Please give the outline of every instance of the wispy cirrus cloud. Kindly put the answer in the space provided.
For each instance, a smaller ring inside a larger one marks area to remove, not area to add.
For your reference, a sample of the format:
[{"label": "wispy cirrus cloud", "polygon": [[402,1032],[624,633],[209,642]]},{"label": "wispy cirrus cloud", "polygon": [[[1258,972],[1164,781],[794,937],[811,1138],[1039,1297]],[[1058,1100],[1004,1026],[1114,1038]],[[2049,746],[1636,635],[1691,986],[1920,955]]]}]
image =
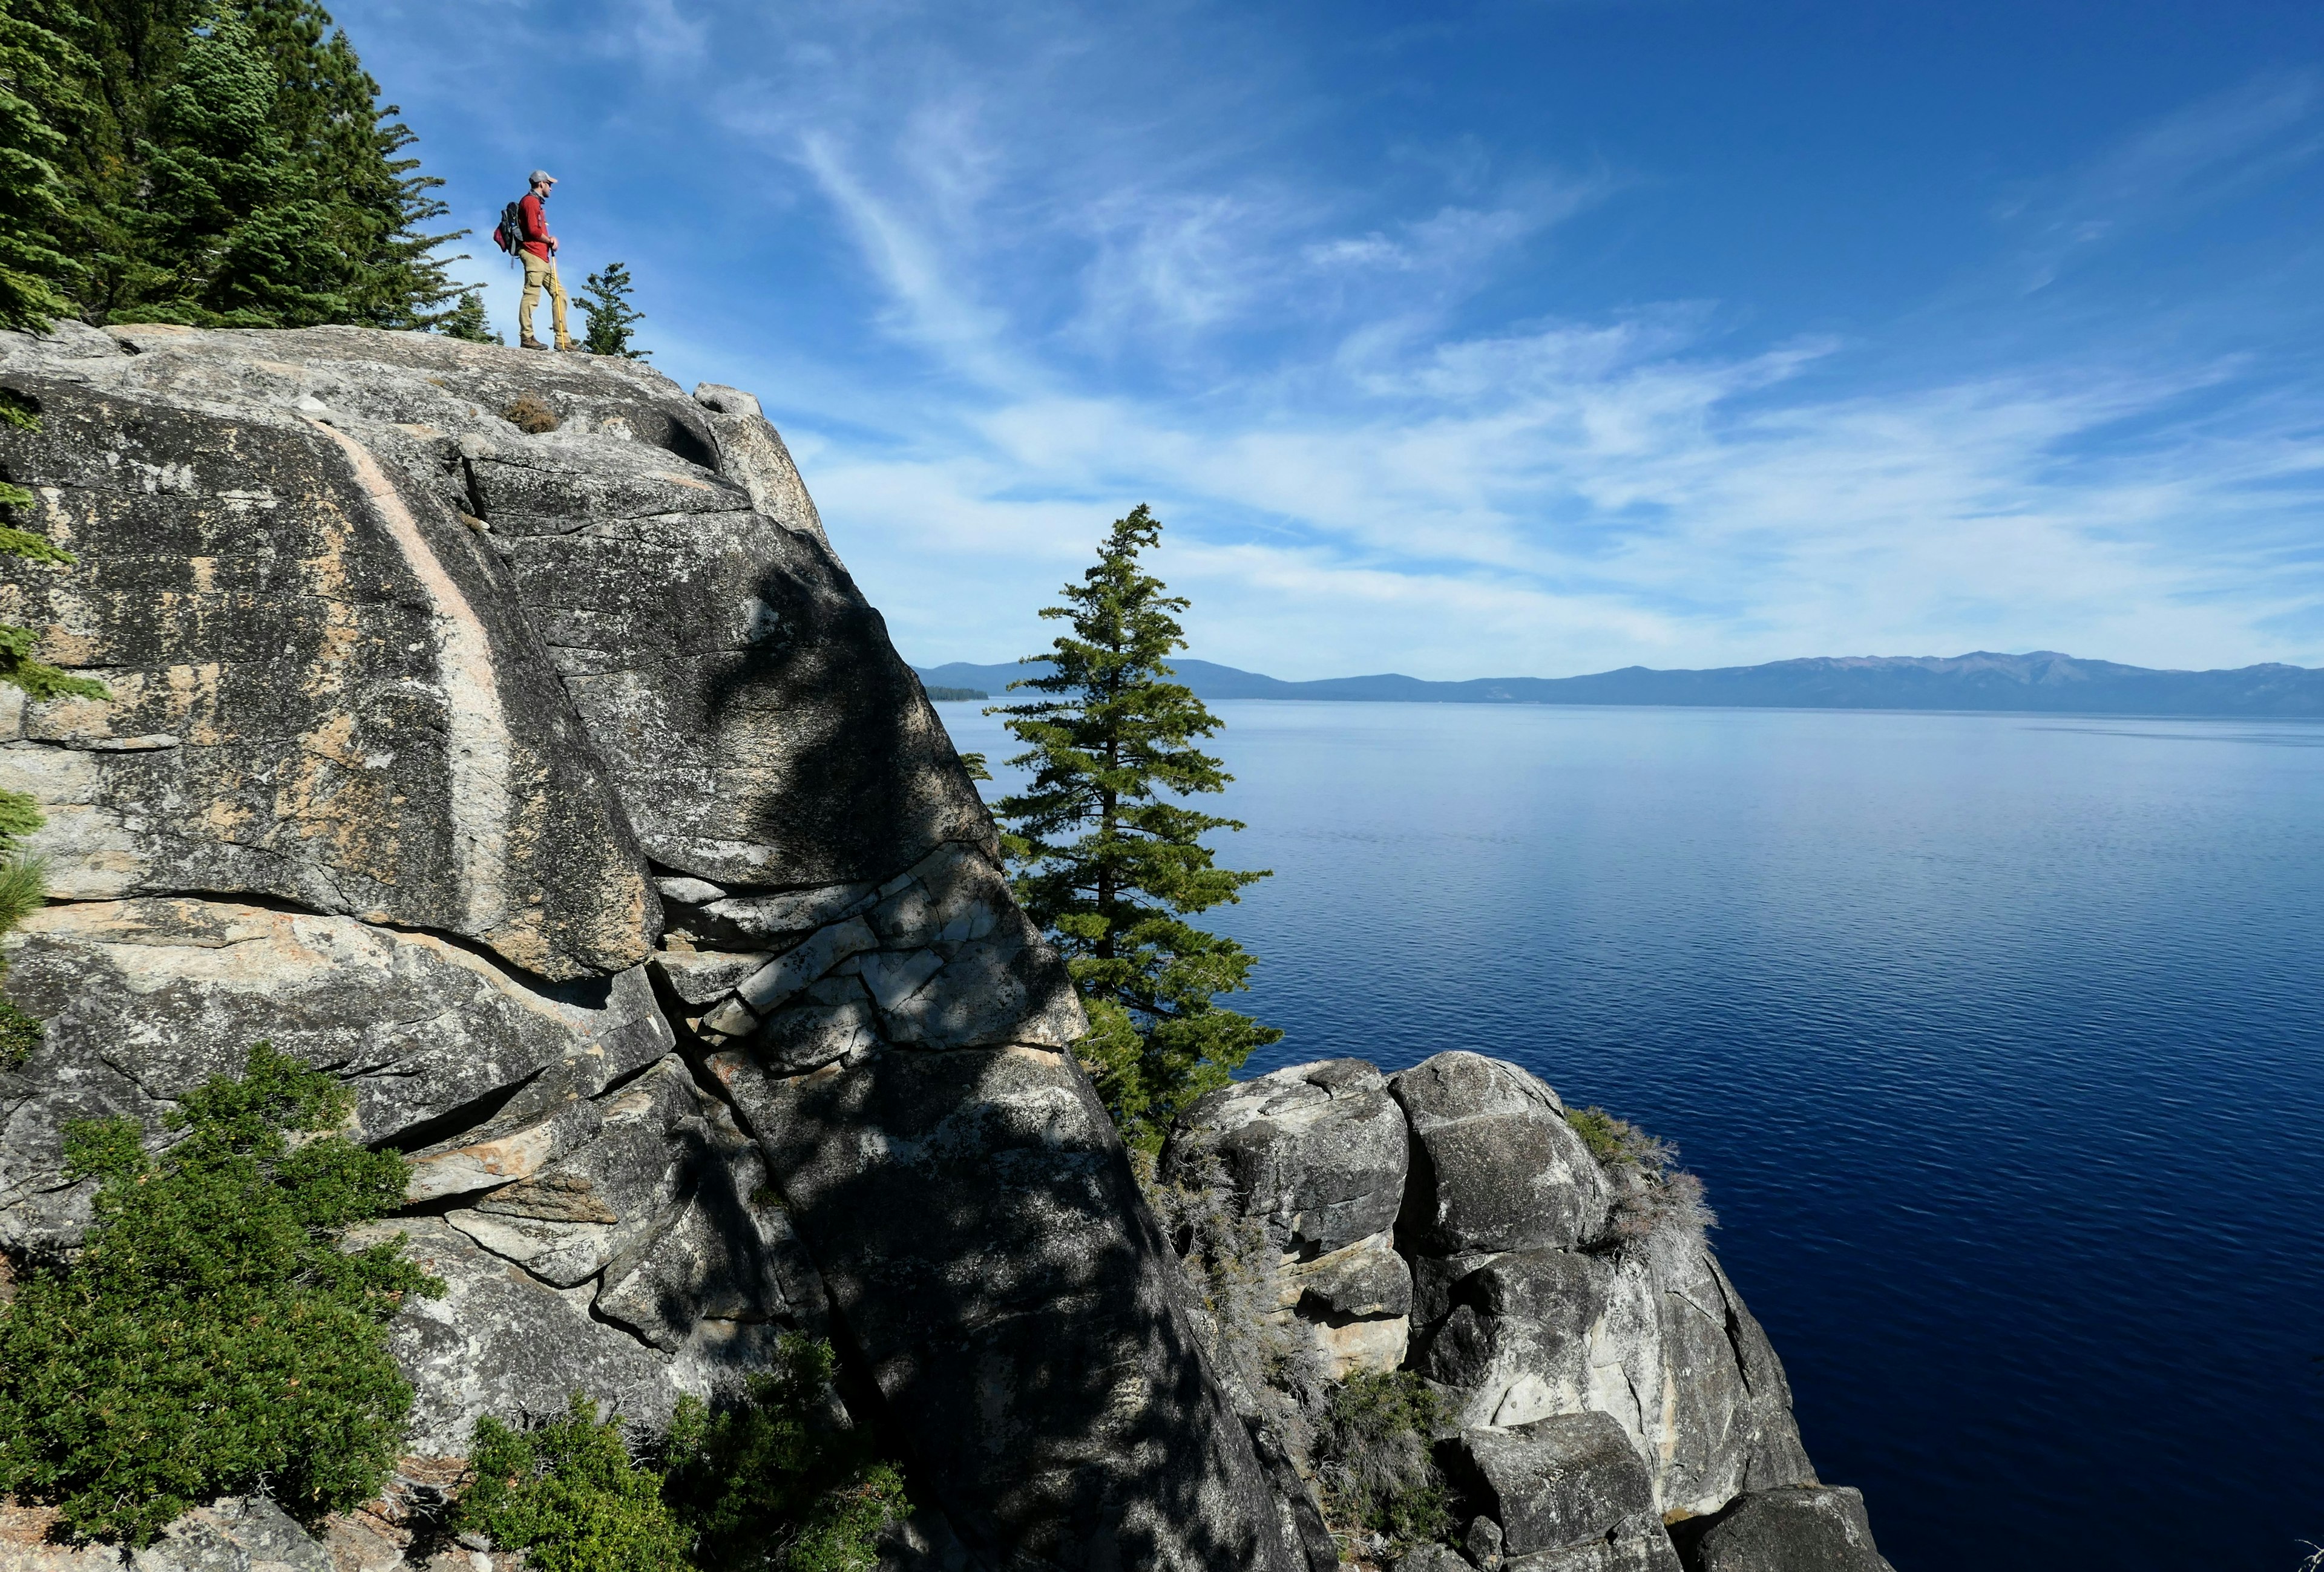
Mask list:
[{"label": "wispy cirrus cloud", "polygon": [[[1397,667],[1433,677],[1734,661],[1814,653],[2048,647],[2168,665],[2324,657],[2324,382],[2245,336],[2206,339],[2078,283],[2091,260],[2306,167],[2319,130],[2314,78],[2293,69],[2190,101],[2031,180],[1961,274],[1989,284],[1896,306],[1892,320],[1787,326],[1749,299],[1599,296],[1578,307],[1563,281],[1664,171],[1598,151],[1498,142],[1448,117],[1433,136],[1406,124],[1362,152],[1362,100],[1416,89],[1392,74],[1353,85],[1270,15],[1202,5],[803,4],[775,17],[734,0],[657,0],[585,11],[574,24],[609,47],[647,28],[695,79],[615,82],[591,114],[697,151],[700,165],[662,170],[671,204],[716,205],[719,254],[668,250],[652,327],[666,367],[759,386],[798,452],[841,548],[914,657],[1001,657],[1046,637],[1033,615],[1111,516],[1147,499],[1170,521],[1164,570],[1194,597],[1198,652],[1296,677]],[[552,37],[565,16],[521,4],[488,9],[500,36]],[[785,280],[761,305],[731,268],[737,251]],[[404,13],[457,14],[447,0],[370,0]]]},{"label": "wispy cirrus cloud", "polygon": [[2048,190],[2017,194],[2002,206],[2002,216],[2033,231],[2020,261],[2026,290],[2045,289],[2078,262],[2154,225],[2180,220],[2324,153],[2324,98],[2313,70],[2267,74],[2185,106],[2121,141],[2090,161],[2055,179]]}]

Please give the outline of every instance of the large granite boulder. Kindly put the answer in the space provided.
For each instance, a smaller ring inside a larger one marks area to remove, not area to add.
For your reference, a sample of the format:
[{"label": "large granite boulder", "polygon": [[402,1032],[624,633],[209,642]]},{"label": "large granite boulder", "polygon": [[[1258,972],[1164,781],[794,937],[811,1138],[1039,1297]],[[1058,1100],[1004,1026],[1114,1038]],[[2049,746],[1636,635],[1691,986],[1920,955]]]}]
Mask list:
[{"label": "large granite boulder", "polygon": [[0,788],[32,792],[51,821],[33,844],[51,859],[55,893],[78,899],[186,894],[250,896],[474,941],[521,970],[557,981],[608,974],[643,961],[659,929],[656,895],[604,771],[491,548],[431,488],[402,483],[424,442],[392,425],[355,432],[326,423],[296,372],[254,343],[235,359],[187,330],[137,329],[152,353],[51,360],[21,337],[0,348],[0,375],[39,406],[43,429],[5,437],[6,466],[41,499],[29,523],[80,556],[70,571],[14,562],[0,578],[0,617],[40,631],[46,657],[106,680],[112,700],[0,705]]},{"label": "large granite boulder", "polygon": [[1446,1052],[1388,1079],[1388,1089],[1409,1119],[1412,1135],[1412,1170],[1399,1226],[1415,1249],[1430,1254],[1570,1247],[1597,1236],[1604,1226],[1610,1199],[1599,1166],[1564,1119],[1563,1104],[1550,1087],[1516,1065],[1472,1053]]},{"label": "large granite boulder", "polygon": [[795,1218],[825,1272],[835,1316],[871,1350],[873,1380],[923,1451],[947,1515],[968,1546],[1003,1565],[1264,1567],[1277,1564],[1270,1500],[1242,1430],[1222,1402],[1176,1307],[1164,1246],[1139,1202],[1126,1156],[1088,1082],[1057,1049],[1018,1045],[923,1054],[872,1050],[801,1076],[779,1077],[741,1053],[718,1057],[740,1112],[767,1144]]},{"label": "large granite boulder", "polygon": [[1674,1528],[1688,1572],[1894,1572],[1875,1545],[1860,1493],[1847,1487],[1808,1487],[1756,1491],[1740,1496],[1713,1517],[1683,1522]]},{"label": "large granite boulder", "polygon": [[1296,1066],[1218,1089],[1198,1101],[1175,1124],[1161,1163],[1165,1175],[1185,1175],[1215,1162],[1246,1213],[1262,1223],[1280,1248],[1305,1258],[1334,1251],[1393,1227],[1404,1196],[1408,1145],[1405,1119],[1376,1067],[1359,1060],[1335,1060]]},{"label": "large granite boulder", "polygon": [[1457,1475],[1479,1510],[1499,1531],[1491,1537],[1507,1566],[1532,1572],[1679,1572],[1678,1558],[1664,1531],[1649,1473],[1622,1426],[1604,1413],[1586,1411],[1537,1420],[1516,1430],[1466,1430],[1452,1450]]},{"label": "large granite boulder", "polygon": [[[641,966],[584,984],[548,985],[441,937],[325,915],[217,899],[159,897],[57,903],[34,915],[14,941],[8,989],[23,1008],[46,1020],[46,1041],[23,1066],[0,1075],[0,1247],[49,1250],[69,1244],[85,1225],[87,1186],[68,1187],[61,1177],[61,1126],[69,1119],[128,1116],[157,1139],[175,1098],[216,1073],[237,1071],[258,1040],[334,1071],[352,1085],[362,1139],[423,1154],[415,1200],[520,1176],[512,1164],[549,1161],[595,1096],[665,1055],[675,1041]],[[514,1139],[516,1145],[466,1160],[438,1155]]]},{"label": "large granite boulder", "polygon": [[1412,1274],[1390,1236],[1403,1200],[1409,1145],[1406,1119],[1376,1067],[1359,1060],[1341,1060],[1299,1065],[1221,1089],[1202,1099],[1176,1122],[1159,1160],[1161,1175],[1176,1184],[1225,1184],[1242,1214],[1258,1222],[1284,1257],[1283,1305],[1308,1326],[1332,1375],[1357,1368],[1394,1369],[1407,1348]]},{"label": "large granite boulder", "polygon": [[690,397],[642,364],[340,327],[271,333],[65,325],[45,338],[0,334],[0,382],[38,405],[40,432],[0,431],[0,466],[39,497],[27,522],[79,554],[72,569],[0,561],[0,617],[34,628],[45,657],[105,679],[112,703],[0,703],[0,784],[39,798],[60,904],[12,941],[14,993],[47,1023],[47,1041],[0,1084],[0,1248],[69,1252],[86,1220],[86,1194],[57,1172],[62,1120],[123,1113],[155,1136],[173,1099],[264,1038],[349,1080],[363,1137],[415,1159],[402,1231],[450,1293],[409,1306],[393,1327],[429,1448],[457,1449],[476,1415],[551,1410],[577,1389],[643,1420],[748,1371],[785,1328],[827,1330],[912,1461],[915,1490],[954,1520],[914,1530],[937,1560],[1033,1567],[1275,1566],[1285,1553],[1250,1438],[1222,1409],[1163,1247],[1070,1045],[1086,1028],[1062,965],[1010,899],[990,819],[915,678],[835,556],[779,437],[747,393],[706,384]]}]

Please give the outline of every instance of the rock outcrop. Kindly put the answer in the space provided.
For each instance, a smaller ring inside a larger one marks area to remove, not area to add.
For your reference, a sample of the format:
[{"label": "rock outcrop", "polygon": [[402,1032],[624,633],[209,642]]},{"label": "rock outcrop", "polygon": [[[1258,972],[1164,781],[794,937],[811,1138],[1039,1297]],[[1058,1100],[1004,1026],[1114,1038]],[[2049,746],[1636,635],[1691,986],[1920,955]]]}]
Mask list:
[{"label": "rock outcrop", "polygon": [[1280,1255],[1282,1312],[1306,1328],[1338,1374],[1352,1368],[1415,1371],[1447,1401],[1454,1420],[1436,1451],[1474,1522],[1470,1563],[1538,1572],[1639,1572],[1882,1567],[1858,1495],[1821,1486],[1799,1438],[1781,1362],[1697,1229],[1639,1240],[1614,1227],[1614,1197],[1628,1179],[1603,1168],[1567,1120],[1556,1091],[1517,1064],[1456,1050],[1389,1076],[1351,1059],[1294,1066],[1212,1093],[1180,1118],[1160,1159],[1167,1177],[1219,1182]]},{"label": "rock outcrop", "polygon": [[0,706],[0,785],[39,798],[56,900],[14,942],[11,990],[48,1025],[43,1046],[0,1083],[0,1246],[21,1255],[69,1252],[87,1221],[88,1191],[61,1177],[58,1132],[68,1118],[127,1115],[153,1135],[178,1097],[266,1039],[351,1084],[361,1139],[415,1159],[403,1233],[449,1293],[409,1306],[392,1338],[419,1391],[416,1444],[455,1452],[478,1415],[550,1410],[576,1389],[644,1421],[752,1366],[787,1328],[831,1335],[964,1552],[986,1566],[1235,1567],[1271,1564],[1273,1505],[1246,1434],[1215,1395],[1119,1141],[1067,1048],[1084,1027],[1064,969],[1007,896],[991,821],[914,677],[835,554],[782,441],[747,393],[706,385],[690,397],[642,364],[346,328],[263,333],[65,325],[47,338],[0,336],[0,382],[37,407],[42,430],[0,437],[5,476],[38,495],[32,525],[79,556],[70,572],[10,561],[0,576],[0,616],[39,630],[45,657],[106,682],[113,699]]},{"label": "rock outcrop", "polygon": [[[1064,966],[1010,897],[991,822],[922,691],[838,558],[783,443],[749,393],[706,383],[689,396],[642,364],[339,327],[270,333],[62,325],[48,337],[0,335],[0,384],[38,409],[39,431],[0,429],[0,475],[36,493],[30,524],[78,556],[69,570],[0,558],[0,619],[36,630],[43,657],[106,682],[113,698],[29,703],[0,686],[0,786],[39,799],[55,899],[10,941],[10,994],[46,1025],[42,1046],[0,1079],[0,1251],[15,1261],[69,1256],[89,1223],[90,1188],[64,1177],[60,1131],[70,1119],[126,1116],[159,1145],[177,1100],[264,1040],[341,1078],[355,1092],[352,1135],[411,1160],[404,1210],[365,1236],[396,1235],[447,1292],[405,1306],[389,1336],[418,1396],[402,1493],[438,1502],[479,1416],[542,1414],[576,1391],[647,1423],[761,1366],[787,1330],[830,1338],[854,1405],[903,1458],[923,1513],[894,1540],[893,1565],[965,1570],[1329,1568],[1338,1558],[1293,1448],[1211,1366],[1187,1283],[1072,1046],[1086,1027]],[[1857,1499],[1816,1485],[1773,1350],[1707,1249],[1644,1253],[1610,1237],[1620,1199],[1539,1080],[1499,1060],[1449,1053],[1390,1077],[1357,1060],[1305,1065],[1221,1090],[1180,1124],[1165,1166],[1224,1184],[1282,1261],[1280,1304],[1331,1372],[1409,1367],[1441,1387],[1458,1414],[1442,1450],[1476,1512],[1465,1564],[1572,1569],[1879,1566]],[[133,1565],[309,1565],[266,1503],[220,1502]],[[380,1572],[406,1559],[391,1515],[340,1525],[337,1562]]]}]

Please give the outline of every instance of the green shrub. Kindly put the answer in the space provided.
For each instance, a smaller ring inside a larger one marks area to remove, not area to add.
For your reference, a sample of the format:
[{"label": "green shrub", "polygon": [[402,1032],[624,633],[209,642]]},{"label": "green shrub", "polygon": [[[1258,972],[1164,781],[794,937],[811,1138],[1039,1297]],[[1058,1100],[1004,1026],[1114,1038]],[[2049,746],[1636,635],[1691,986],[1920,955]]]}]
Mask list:
[{"label": "green shrub", "polygon": [[1358,1530],[1386,1535],[1394,1549],[1443,1539],[1452,1527],[1450,1491],[1432,1456],[1431,1442],[1449,1420],[1448,1405],[1416,1374],[1408,1371],[1381,1373],[1358,1370],[1335,1384],[1327,1395],[1313,1450],[1327,1515],[1342,1534]]},{"label": "green shrub", "polygon": [[32,1269],[0,1316],[0,1491],[57,1506],[74,1534],[147,1542],[174,1516],[219,1495],[263,1489],[292,1513],[309,1516],[353,1506],[375,1492],[397,1457],[412,1395],[388,1353],[384,1324],[406,1293],[443,1291],[400,1255],[401,1237],[349,1254],[337,1245],[344,1229],[399,1202],[407,1179],[404,1162],[328,1133],[350,1110],[351,1094],[330,1077],[262,1043],[251,1050],[243,1077],[214,1076],[165,1121],[182,1139],[158,1157],[146,1154],[132,1120],[78,1121],[67,1126],[68,1175],[99,1179],[93,1225],[72,1267]]},{"label": "green shrub", "polygon": [[877,1566],[876,1536],[885,1523],[911,1511],[899,1470],[880,1457],[869,1430],[845,1423],[833,1396],[834,1355],[828,1343],[795,1335],[780,1339],[777,1369],[752,1378],[742,1403],[715,1413],[693,1398],[682,1399],[663,1448],[666,1498],[696,1533],[695,1559],[707,1572],[735,1572],[772,1566],[787,1572],[858,1572]]},{"label": "green shrub", "polygon": [[502,1548],[525,1549],[528,1565],[543,1572],[686,1572],[688,1534],[661,1498],[661,1478],[632,1458],[615,1420],[599,1420],[595,1402],[575,1393],[565,1416],[521,1433],[489,1417],[477,1420],[469,1459],[477,1477],[460,1503],[462,1527],[487,1534]]},{"label": "green shrub", "polygon": [[833,1393],[834,1354],[826,1342],[792,1335],[780,1339],[776,1369],[752,1379],[740,1403],[716,1411],[691,1396],[681,1400],[668,1431],[644,1461],[632,1456],[615,1420],[599,1420],[595,1402],[576,1393],[565,1416],[521,1433],[489,1418],[477,1421],[471,1459],[478,1478],[461,1503],[460,1525],[488,1535],[500,1549],[525,1550],[529,1566],[549,1572],[868,1572],[878,1564],[877,1537],[887,1521],[910,1512],[900,1473],[880,1457],[869,1430],[848,1423]]},{"label": "green shrub", "polygon": [[1600,1108],[1593,1106],[1582,1108],[1567,1108],[1564,1118],[1600,1165],[1612,1165],[1637,1162],[1634,1142],[1644,1134],[1635,1126]]}]

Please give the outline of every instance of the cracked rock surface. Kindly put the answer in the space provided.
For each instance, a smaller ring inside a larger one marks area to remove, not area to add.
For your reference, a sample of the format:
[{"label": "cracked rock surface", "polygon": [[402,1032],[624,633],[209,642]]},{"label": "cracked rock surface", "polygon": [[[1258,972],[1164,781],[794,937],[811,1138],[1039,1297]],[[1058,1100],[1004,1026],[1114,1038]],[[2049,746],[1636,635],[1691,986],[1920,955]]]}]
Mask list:
[{"label": "cracked rock surface", "polygon": [[[641,363],[350,328],[240,333],[65,324],[45,337],[0,334],[0,383],[36,404],[42,429],[0,433],[0,473],[37,495],[26,522],[78,556],[72,569],[0,564],[0,617],[35,629],[43,657],[106,682],[113,702],[29,703],[0,689],[0,785],[37,797],[57,900],[12,941],[10,988],[48,1034],[0,1087],[0,1250],[69,1255],[87,1224],[88,1195],[59,1172],[65,1120],[124,1115],[159,1143],[175,1099],[266,1039],[348,1081],[359,1138],[413,1158],[405,1214],[383,1221],[450,1291],[405,1307],[390,1335],[418,1393],[415,1447],[456,1454],[476,1417],[554,1411],[576,1389],[641,1421],[739,1381],[788,1328],[830,1335],[862,1397],[903,1447],[925,1515],[894,1554],[942,1567],[1238,1568],[1279,1565],[1275,1504],[1247,1434],[1219,1400],[1116,1136],[1067,1048],[1086,1028],[1063,966],[1009,897],[991,823],[918,683],[839,560],[783,443],[750,393],[706,383],[689,396]],[[528,395],[556,425],[522,431],[503,413]]]},{"label": "cracked rock surface", "polygon": [[[36,493],[25,522],[78,555],[71,569],[0,560],[0,619],[35,629],[43,657],[106,681],[114,701],[31,703],[0,688],[0,785],[40,800],[56,899],[9,940],[9,988],[47,1035],[0,1083],[0,1253],[68,1257],[88,1225],[89,1192],[60,1173],[66,1120],[124,1116],[158,1145],[177,1099],[263,1040],[341,1077],[355,1094],[350,1135],[411,1159],[403,1211],[381,1222],[449,1292],[406,1305],[389,1336],[417,1394],[411,1467],[452,1477],[475,1419],[554,1412],[577,1390],[641,1422],[740,1383],[791,1329],[832,1338],[853,1402],[898,1443],[920,1512],[891,1538],[889,1565],[970,1572],[1328,1568],[1338,1556],[1286,1439],[1233,1404],[1202,1350],[1187,1286],[1072,1046],[1087,1028],[1064,966],[1010,897],[992,824],[918,685],[841,563],[781,439],[750,393],[706,383],[689,395],[642,364],[348,328],[244,333],[64,325],[44,338],[0,334],[0,384],[37,403],[42,431],[0,430],[0,474]],[[1452,1400],[1477,1557],[1544,1572],[1878,1566],[1858,1499],[1815,1481],[1773,1348],[1707,1246],[1631,1249],[1609,1221],[1618,1189],[1567,1126],[1555,1091],[1512,1063],[1452,1052],[1390,1076],[1357,1059],[1290,1067],[1205,1098],[1171,1135],[1164,1172],[1216,1176],[1281,1257],[1279,1316],[1311,1333],[1328,1371],[1416,1370]],[[135,1566],[321,1566],[262,1501],[205,1508]],[[378,1572],[405,1561],[390,1512],[334,1526],[331,1561]],[[113,1552],[28,1550],[0,1539],[0,1567],[127,1565]],[[556,424],[528,433],[502,413],[529,396]]]},{"label": "cracked rock surface", "polygon": [[[1458,1432],[1439,1444],[1479,1546],[1469,1558],[1434,1548],[1406,1558],[1404,1567],[1495,1567],[1535,1572],[1676,1572],[1827,1565],[1814,1556],[1872,1553],[1860,1496],[1821,1487],[1800,1439],[1782,1366],[1766,1335],[1700,1234],[1655,1245],[1618,1236],[1609,1211],[1614,1184],[1566,1122],[1557,1092],[1517,1064],[1456,1050],[1388,1077],[1359,1060],[1295,1065],[1213,1093],[1180,1117],[1162,1154],[1162,1172],[1184,1179],[1208,1167],[1223,1175],[1232,1203],[1277,1246],[1282,1311],[1309,1329],[1333,1372],[1410,1370],[1450,1402]],[[1880,1562],[1840,1559],[1830,1566],[1877,1572]],[[1737,1525],[1703,1534],[1704,1520]]]}]

